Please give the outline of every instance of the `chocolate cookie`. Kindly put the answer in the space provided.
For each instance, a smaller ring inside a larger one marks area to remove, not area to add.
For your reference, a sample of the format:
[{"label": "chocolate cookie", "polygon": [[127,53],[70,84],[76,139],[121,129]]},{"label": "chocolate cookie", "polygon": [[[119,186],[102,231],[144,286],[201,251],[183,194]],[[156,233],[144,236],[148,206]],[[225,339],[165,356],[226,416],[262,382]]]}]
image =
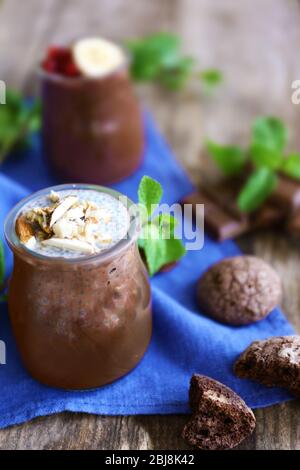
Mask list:
[{"label": "chocolate cookie", "polygon": [[270,313],[280,301],[282,293],[281,284],[279,277],[275,271],[265,262],[261,259],[253,256],[236,256],[221,261],[209,268],[199,280],[197,292],[199,306],[204,313],[224,323],[235,325],[246,325],[260,320]]},{"label": "chocolate cookie", "polygon": [[187,443],[200,449],[213,450],[229,449],[236,446],[249,435],[254,431],[256,419],[252,411],[236,393],[226,386],[217,381],[205,376],[199,375],[193,375],[191,380],[189,393],[192,416],[188,423],[183,427],[182,436]]},{"label": "chocolate cookie", "polygon": [[292,393],[300,398],[300,336],[294,336],[287,336],[273,337],[266,340],[258,341],[253,342],[241,355],[235,364],[234,369],[236,375],[242,378],[250,378],[268,386],[278,386],[286,388]]}]

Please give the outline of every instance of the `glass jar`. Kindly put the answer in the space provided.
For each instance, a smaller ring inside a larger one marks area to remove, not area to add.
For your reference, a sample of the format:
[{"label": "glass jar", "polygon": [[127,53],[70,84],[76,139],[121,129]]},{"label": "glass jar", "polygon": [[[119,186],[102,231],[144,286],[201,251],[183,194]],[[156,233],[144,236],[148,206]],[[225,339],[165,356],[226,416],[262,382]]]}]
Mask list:
[{"label": "glass jar", "polygon": [[[112,382],[130,371],[139,362],[146,350],[151,337],[152,325],[150,286],[147,273],[139,254],[136,242],[138,218],[132,215],[127,238],[120,241],[111,248],[97,255],[72,258],[52,257],[36,253],[28,249],[20,242],[15,230],[15,221],[25,204],[38,197],[48,194],[51,189],[58,191],[66,189],[89,189],[105,192],[115,197],[119,197],[121,193],[97,186],[83,185],[61,185],[40,191],[25,199],[15,206],[8,216],[5,223],[5,235],[14,255],[14,266],[8,294],[9,313],[13,330],[24,364],[33,377],[45,384],[55,387],[77,390],[94,388]],[[129,210],[133,203],[126,198]]]},{"label": "glass jar", "polygon": [[141,111],[136,97],[134,93],[129,73],[128,63],[126,62],[113,72],[99,78],[79,77],[66,77],[39,69],[41,85],[42,105],[43,112],[42,125],[43,146],[46,156],[57,175],[65,181],[74,181],[99,184],[111,184],[123,179],[133,173],[141,163],[144,147],[144,132]]}]

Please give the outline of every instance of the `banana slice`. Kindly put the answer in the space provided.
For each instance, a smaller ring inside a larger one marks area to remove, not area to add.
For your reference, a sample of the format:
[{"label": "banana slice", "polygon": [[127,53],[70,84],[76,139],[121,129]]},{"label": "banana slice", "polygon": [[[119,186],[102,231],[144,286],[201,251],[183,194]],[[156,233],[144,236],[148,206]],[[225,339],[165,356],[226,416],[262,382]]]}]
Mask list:
[{"label": "banana slice", "polygon": [[72,50],[74,62],[82,73],[84,75],[90,77],[98,77],[106,74],[112,71],[125,62],[125,56],[121,48],[110,42],[101,38],[86,38],[80,40],[75,43]]}]

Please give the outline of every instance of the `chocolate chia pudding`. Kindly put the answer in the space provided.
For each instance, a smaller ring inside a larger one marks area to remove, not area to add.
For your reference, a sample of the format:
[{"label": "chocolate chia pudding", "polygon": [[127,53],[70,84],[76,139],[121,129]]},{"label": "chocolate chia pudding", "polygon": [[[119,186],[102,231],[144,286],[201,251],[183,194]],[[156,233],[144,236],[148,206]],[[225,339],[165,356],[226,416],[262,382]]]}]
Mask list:
[{"label": "chocolate chia pudding", "polygon": [[131,83],[127,56],[119,46],[99,38],[85,38],[67,47],[51,47],[39,70],[43,108],[43,140],[45,153],[55,172],[64,180],[103,184],[113,183],[122,179],[134,172],[141,162],[144,148],[144,131],[140,108]]},{"label": "chocolate chia pudding", "polygon": [[14,254],[14,267],[9,289],[9,311],[13,329],[24,364],[33,377],[45,384],[66,389],[86,389],[98,387],[113,381],[127,373],[140,361],[149,343],[152,329],[150,288],[147,274],[136,246],[137,219],[130,214],[131,202],[117,192],[96,186],[64,185],[43,190],[20,202],[8,215],[5,225],[6,238]]}]

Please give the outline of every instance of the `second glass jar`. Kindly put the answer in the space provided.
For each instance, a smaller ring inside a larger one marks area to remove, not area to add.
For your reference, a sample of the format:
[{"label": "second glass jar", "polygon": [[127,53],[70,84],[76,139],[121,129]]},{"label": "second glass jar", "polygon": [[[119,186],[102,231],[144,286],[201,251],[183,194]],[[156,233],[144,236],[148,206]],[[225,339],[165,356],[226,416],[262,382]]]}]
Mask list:
[{"label": "second glass jar", "polygon": [[124,63],[116,70],[104,76],[98,78],[80,77],[65,77],[39,69],[41,85],[43,116],[42,133],[44,150],[51,166],[58,176],[64,180],[100,184],[110,184],[121,180],[133,173],[141,163],[144,149],[144,132],[142,116],[138,101],[134,93],[129,73],[128,63]]}]

